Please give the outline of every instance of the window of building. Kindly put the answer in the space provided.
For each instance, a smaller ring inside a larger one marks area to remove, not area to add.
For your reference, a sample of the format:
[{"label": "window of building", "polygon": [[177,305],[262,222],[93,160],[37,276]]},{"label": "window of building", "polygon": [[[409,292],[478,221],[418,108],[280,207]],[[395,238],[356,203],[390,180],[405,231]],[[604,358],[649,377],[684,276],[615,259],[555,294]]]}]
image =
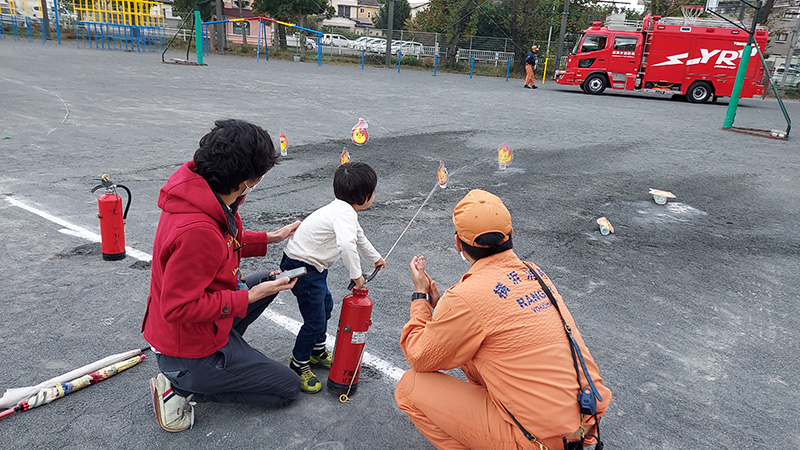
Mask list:
[{"label": "window of building", "polygon": [[239,22],[232,22],[233,27],[232,30],[233,34],[241,35],[242,34],[242,30],[244,27],[245,32],[249,37],[250,33],[250,25],[249,21],[243,21]]},{"label": "window of building", "polygon": [[360,8],[360,13],[362,13],[362,15],[365,11],[365,9],[364,8]]},{"label": "window of building", "polygon": [[777,42],[786,42],[788,39],[788,33],[784,32],[781,32],[777,34],[776,39]]},{"label": "window of building", "polygon": [[601,35],[587,35],[584,40],[581,49],[581,53],[601,50],[605,48],[607,41],[607,36]]},{"label": "window of building", "polygon": [[339,5],[338,8],[338,16],[348,18],[350,18],[350,6],[343,5]]},{"label": "window of building", "polygon": [[786,11],[783,16],[783,20],[789,20],[796,21],[800,15],[800,11]]},{"label": "window of building", "polygon": [[625,51],[635,51],[638,38],[634,36],[616,36],[614,40],[614,50]]},{"label": "window of building", "polygon": [[367,12],[367,17],[370,18],[371,16],[371,12]]}]

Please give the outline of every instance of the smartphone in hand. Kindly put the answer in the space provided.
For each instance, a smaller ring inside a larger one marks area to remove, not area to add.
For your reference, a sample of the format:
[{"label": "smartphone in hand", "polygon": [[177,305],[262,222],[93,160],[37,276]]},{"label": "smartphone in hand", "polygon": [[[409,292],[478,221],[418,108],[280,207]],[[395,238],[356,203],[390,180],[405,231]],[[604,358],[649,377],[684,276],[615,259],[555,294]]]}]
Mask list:
[{"label": "smartphone in hand", "polygon": [[306,267],[299,267],[294,269],[288,270],[276,275],[270,275],[266,277],[262,278],[260,282],[273,281],[279,278],[288,277],[290,280],[296,278],[303,276],[307,273]]}]

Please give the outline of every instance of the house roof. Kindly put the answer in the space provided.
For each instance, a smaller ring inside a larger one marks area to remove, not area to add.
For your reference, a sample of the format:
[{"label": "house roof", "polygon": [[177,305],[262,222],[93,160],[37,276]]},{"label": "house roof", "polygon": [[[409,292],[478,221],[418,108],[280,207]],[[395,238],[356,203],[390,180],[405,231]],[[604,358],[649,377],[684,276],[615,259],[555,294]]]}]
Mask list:
[{"label": "house roof", "polygon": [[379,7],[377,0],[358,0],[358,6],[360,6]]},{"label": "house roof", "polygon": [[356,21],[356,26],[359,27],[374,28],[374,26],[370,18],[357,18]]}]

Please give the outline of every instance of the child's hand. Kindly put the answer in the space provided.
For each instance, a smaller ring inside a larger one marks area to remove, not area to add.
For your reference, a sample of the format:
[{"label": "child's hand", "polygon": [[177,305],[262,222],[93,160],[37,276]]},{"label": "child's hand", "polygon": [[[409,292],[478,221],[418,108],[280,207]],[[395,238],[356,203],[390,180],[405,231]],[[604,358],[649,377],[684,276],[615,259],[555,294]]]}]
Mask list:
[{"label": "child's hand", "polygon": [[386,266],[386,262],[384,258],[380,258],[374,265],[375,268],[378,269],[384,269]]},{"label": "child's hand", "polygon": [[283,241],[294,233],[301,223],[301,221],[296,221],[273,232],[269,232],[267,236],[268,243],[277,243]]},{"label": "child's hand", "polygon": [[365,279],[363,275],[358,278],[352,280],[354,284],[354,289],[360,289],[364,286],[365,282]]}]

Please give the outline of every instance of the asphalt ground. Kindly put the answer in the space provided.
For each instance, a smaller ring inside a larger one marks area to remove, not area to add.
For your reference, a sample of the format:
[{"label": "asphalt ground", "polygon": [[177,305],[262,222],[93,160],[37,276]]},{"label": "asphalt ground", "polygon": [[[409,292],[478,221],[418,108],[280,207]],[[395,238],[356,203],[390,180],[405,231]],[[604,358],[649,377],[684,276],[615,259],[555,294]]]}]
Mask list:
[{"label": "asphalt ground", "polygon": [[[418,71],[329,65],[211,55],[203,67],[162,64],[159,55],[96,50],[7,39],[0,42],[0,312],[0,390],[37,383],[110,354],[144,346],[139,329],[149,288],[149,255],[158,218],[157,193],[171,173],[192,156],[200,138],[221,118],[242,118],[265,127],[277,143],[281,129],[289,140],[288,152],[240,208],[247,228],[268,231],[304,217],[333,198],[331,180],[344,144],[354,160],[370,163],[380,175],[375,204],[359,216],[365,232],[379,251],[386,253],[418,210],[418,215],[388,259],[388,267],[368,285],[375,304],[364,367],[357,394],[346,405],[324,390],[280,411],[234,405],[199,404],[194,429],[173,435],[157,427],[147,380],[158,372],[152,356],[127,371],[47,405],[0,419],[0,448],[71,449],[137,448],[402,449],[433,448],[394,404],[393,389],[399,373],[408,368],[398,344],[412,289],[407,265],[412,256],[425,253],[431,273],[441,286],[453,285],[467,268],[453,247],[452,207],[471,188],[487,189],[504,199],[514,219],[516,253],[539,264],[555,281],[615,396],[601,426],[607,449],[800,448],[800,393],[797,384],[800,327],[799,146],[794,135],[787,142],[722,131],[727,101],[699,106],[652,95],[617,93],[592,96],[550,81],[534,91],[522,89],[522,81]],[[134,192],[125,235],[129,247],[138,251],[120,262],[102,261],[100,244],[90,239],[100,231],[94,187],[104,172]],[[299,316],[293,295],[284,292],[250,328],[244,338],[268,356],[288,361]],[[743,99],[736,115],[736,126],[769,129],[785,127],[775,100]],[[336,306],[330,327],[334,331],[348,278],[338,262],[329,277]],[[246,261],[245,272],[278,267],[282,245],[273,245],[265,258]],[[360,117],[368,121],[369,143],[353,146],[348,135]],[[515,152],[509,169],[498,171],[496,151],[503,141]],[[448,186],[431,192],[440,160],[450,169]],[[678,196],[663,206],[655,204],[647,189],[666,189]],[[616,233],[602,237],[594,220],[605,215]],[[800,118],[800,103],[787,102],[791,117]]]}]

